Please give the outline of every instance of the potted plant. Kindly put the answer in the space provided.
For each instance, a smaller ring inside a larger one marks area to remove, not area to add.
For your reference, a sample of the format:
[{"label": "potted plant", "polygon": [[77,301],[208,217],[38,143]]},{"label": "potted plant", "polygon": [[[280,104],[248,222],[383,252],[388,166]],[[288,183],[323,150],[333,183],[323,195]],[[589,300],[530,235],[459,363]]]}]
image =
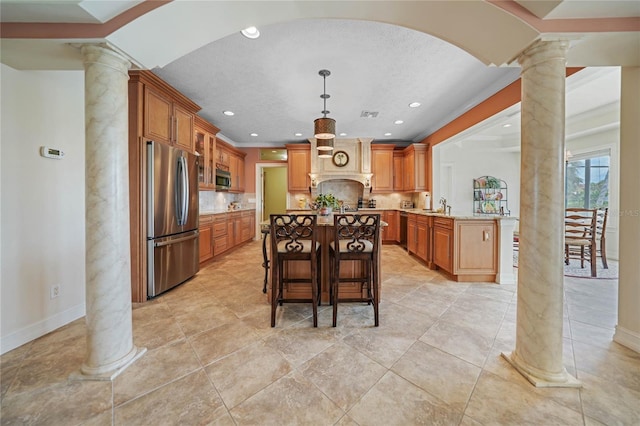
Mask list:
[{"label": "potted plant", "polygon": [[333,194],[320,194],[316,196],[313,202],[313,209],[318,211],[319,215],[330,215],[334,208],[338,208],[338,201]]}]

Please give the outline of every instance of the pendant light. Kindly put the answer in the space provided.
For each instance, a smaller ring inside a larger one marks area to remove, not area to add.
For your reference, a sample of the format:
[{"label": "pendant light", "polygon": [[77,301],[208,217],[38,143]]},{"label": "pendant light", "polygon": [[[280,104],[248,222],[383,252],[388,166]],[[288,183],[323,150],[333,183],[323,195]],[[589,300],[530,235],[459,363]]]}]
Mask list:
[{"label": "pendant light", "polygon": [[330,140],[330,146],[327,141],[322,144],[318,143],[317,148],[319,150],[333,150],[333,138],[335,138],[335,120],[325,116],[330,112],[326,108],[326,99],[330,97],[330,95],[326,94],[326,77],[331,74],[329,70],[324,69],[319,71],[319,75],[323,77],[324,89],[323,93],[321,96],[324,102],[323,117],[319,118],[314,121],[314,135],[318,142],[321,140]]},{"label": "pendant light", "polygon": [[334,139],[317,139],[318,158],[333,158],[333,149]]}]

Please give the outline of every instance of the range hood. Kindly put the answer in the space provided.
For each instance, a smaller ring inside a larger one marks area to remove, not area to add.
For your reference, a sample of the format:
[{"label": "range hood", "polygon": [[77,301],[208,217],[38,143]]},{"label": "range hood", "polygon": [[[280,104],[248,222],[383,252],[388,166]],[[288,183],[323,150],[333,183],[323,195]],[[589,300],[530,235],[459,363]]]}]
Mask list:
[{"label": "range hood", "polygon": [[359,182],[367,189],[371,188],[371,180],[373,175],[371,171],[371,143],[373,139],[360,138],[342,139],[334,139],[334,154],[341,152],[346,155],[342,157],[348,159],[345,164],[341,166],[334,163],[332,158],[323,159],[318,157],[315,138],[310,138],[311,150],[311,173],[309,174],[311,183],[311,188],[316,189],[319,184],[326,181],[335,180],[350,180]]}]

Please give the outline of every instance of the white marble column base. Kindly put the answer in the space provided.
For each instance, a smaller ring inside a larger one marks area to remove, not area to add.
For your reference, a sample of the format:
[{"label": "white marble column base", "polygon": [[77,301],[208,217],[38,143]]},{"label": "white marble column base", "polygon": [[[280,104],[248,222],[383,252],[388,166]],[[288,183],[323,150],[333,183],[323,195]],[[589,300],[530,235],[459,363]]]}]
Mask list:
[{"label": "white marble column base", "polygon": [[542,378],[543,373],[536,374],[530,366],[525,366],[513,352],[509,353],[503,352],[500,354],[521,374],[532,384],[536,387],[545,388],[554,387],[577,388],[582,388],[582,383],[563,369],[562,373],[555,375],[552,380],[548,378]]},{"label": "white marble column base", "polygon": [[613,341],[618,343],[636,352],[640,353],[640,334],[627,329],[617,324],[615,333],[613,337]]},{"label": "white marble column base", "polygon": [[[125,357],[117,362],[115,366],[110,366],[111,368],[107,371],[86,371],[91,369],[83,365],[80,371],[74,372],[68,378],[73,381],[112,381],[122,372],[147,352],[146,347],[138,348],[134,346],[132,351]],[[105,370],[102,366],[100,370]]]}]

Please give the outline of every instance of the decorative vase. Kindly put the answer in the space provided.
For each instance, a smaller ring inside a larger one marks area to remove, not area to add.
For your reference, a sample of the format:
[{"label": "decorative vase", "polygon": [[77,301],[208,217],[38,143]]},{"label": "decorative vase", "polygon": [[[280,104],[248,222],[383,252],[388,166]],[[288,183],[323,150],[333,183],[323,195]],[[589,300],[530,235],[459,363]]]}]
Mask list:
[{"label": "decorative vase", "polygon": [[320,207],[318,211],[319,215],[323,216],[327,216],[331,214],[332,212],[332,208],[330,207]]}]

